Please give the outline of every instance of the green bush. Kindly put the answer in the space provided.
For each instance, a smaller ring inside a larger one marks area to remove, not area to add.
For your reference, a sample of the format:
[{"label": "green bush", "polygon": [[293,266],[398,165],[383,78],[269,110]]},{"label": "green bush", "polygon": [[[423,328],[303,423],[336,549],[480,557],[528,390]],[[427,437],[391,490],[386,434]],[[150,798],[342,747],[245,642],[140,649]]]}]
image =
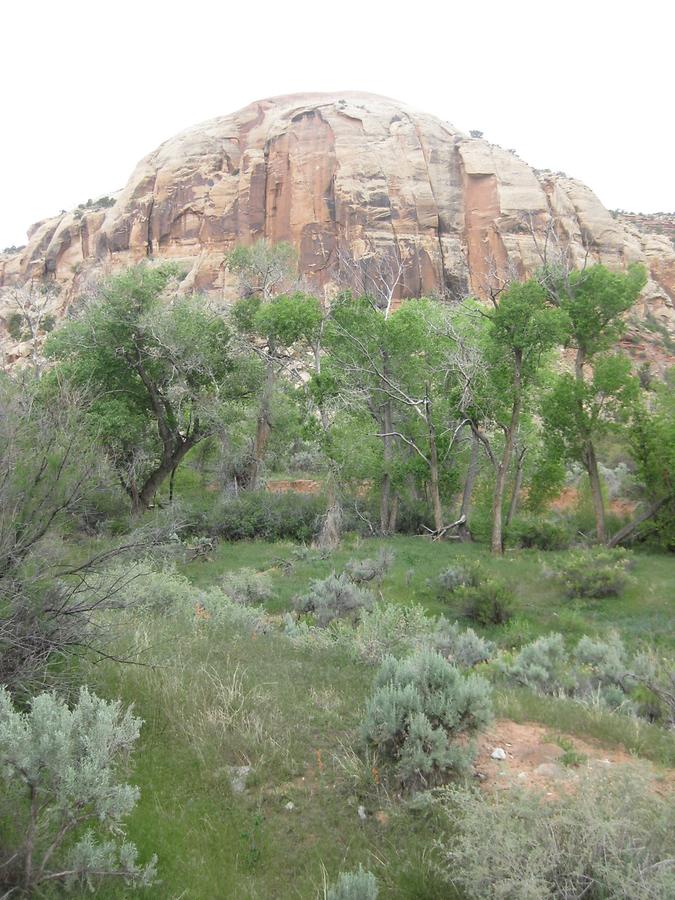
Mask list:
[{"label": "green bush", "polygon": [[483,626],[492,625],[503,625],[513,617],[513,592],[504,582],[489,578],[479,584],[458,588],[454,595],[463,602],[463,612],[466,617]]},{"label": "green bush", "polygon": [[423,650],[403,660],[390,657],[384,660],[375,678],[373,693],[368,701],[362,727],[362,737],[366,746],[391,767],[401,785],[412,788],[437,784],[453,774],[466,774],[473,756],[472,748],[464,742],[454,741],[461,735],[470,735],[486,725],[492,717],[491,688],[479,675],[464,676],[435,651]]},{"label": "green bush", "polygon": [[345,573],[338,575],[333,573],[325,579],[312,581],[307,593],[296,601],[299,611],[313,613],[319,626],[324,627],[334,620],[347,618],[353,621],[358,620],[361,611],[373,607],[374,597],[371,591],[354,583]]},{"label": "green bush", "polygon": [[476,790],[457,789],[446,791],[441,801],[447,820],[447,836],[438,843],[447,882],[471,900],[635,900],[661,900],[675,896],[675,804],[655,791],[645,775],[627,768],[623,771],[586,773],[572,791],[546,797],[530,789],[514,789],[486,794]]},{"label": "green bush", "polygon": [[603,598],[619,595],[630,582],[628,571],[632,561],[626,550],[619,549],[592,549],[578,551],[570,554],[554,568],[564,585],[568,598]]},{"label": "green bush", "polygon": [[561,523],[543,519],[535,516],[518,518],[509,525],[506,531],[507,542],[516,546],[528,549],[551,550],[563,550],[569,548],[571,541],[570,530]]},{"label": "green bush", "polygon": [[569,660],[562,634],[552,633],[538,639],[522,648],[512,662],[502,662],[501,669],[511,681],[544,694],[555,694],[563,692],[565,685],[571,686],[568,671]]},{"label": "green bush", "polygon": [[352,872],[340,873],[335,884],[329,887],[325,893],[325,900],[377,900],[379,892],[376,876],[360,867]]},{"label": "green bush", "polygon": [[317,533],[320,518],[325,512],[325,501],[320,496],[290,492],[275,494],[264,491],[250,491],[224,499],[215,512],[209,530],[212,535],[229,541],[260,539],[269,541],[288,540],[309,544]]},{"label": "green bush", "polygon": [[60,882],[68,886],[80,885],[94,891],[94,884],[111,875],[141,887],[153,883],[156,857],[144,866],[138,866],[136,848],[125,840],[117,841],[113,836],[124,836],[122,823],[137,803],[139,789],[118,781],[119,770],[139,736],[141,720],[122,710],[119,701],[107,702],[81,688],[78,701],[71,711],[61,699],[47,692],[34,697],[27,712],[16,711],[7,690],[0,685],[0,777],[13,811],[11,826],[0,842],[0,885],[16,888],[32,896],[46,884]]},{"label": "green bush", "polygon": [[246,567],[239,570],[226,573],[222,582],[223,591],[235,602],[246,605],[253,605],[267,602],[273,595],[271,578],[266,574],[258,572]]},{"label": "green bush", "polygon": [[446,569],[437,576],[436,583],[436,590],[438,598],[442,601],[450,599],[460,588],[477,586],[483,578],[479,562],[462,560]]},{"label": "green bush", "polygon": [[371,581],[381,582],[384,576],[391,567],[394,559],[394,555],[392,551],[385,548],[381,549],[376,558],[368,558],[360,560],[356,559],[350,559],[345,566],[345,571],[349,578],[356,583],[360,584]]}]

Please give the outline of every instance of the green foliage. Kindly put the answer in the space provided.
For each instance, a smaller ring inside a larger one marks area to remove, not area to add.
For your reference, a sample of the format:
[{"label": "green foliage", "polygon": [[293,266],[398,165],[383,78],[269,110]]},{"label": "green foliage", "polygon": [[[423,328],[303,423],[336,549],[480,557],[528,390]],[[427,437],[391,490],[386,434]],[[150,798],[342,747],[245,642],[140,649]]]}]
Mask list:
[{"label": "green foliage", "polygon": [[335,884],[329,887],[325,894],[325,900],[377,900],[379,892],[376,876],[360,867],[356,871],[340,873]]},{"label": "green foliage", "polygon": [[320,517],[325,511],[325,500],[320,496],[290,492],[275,494],[264,491],[242,492],[238,495],[225,497],[217,506],[211,518],[210,530],[213,535],[228,541],[251,539],[270,540],[291,540],[309,544],[316,534]]},{"label": "green foliage", "polygon": [[371,609],[374,602],[374,596],[371,591],[355,583],[344,573],[337,575],[333,573],[325,579],[317,580],[310,583],[308,592],[297,601],[298,608],[303,612],[313,613],[320,628],[324,627],[334,620],[347,618],[352,621],[356,621],[363,610]]},{"label": "green foliage", "polygon": [[356,559],[350,559],[345,566],[345,572],[350,579],[357,584],[361,584],[375,580],[376,582],[381,583],[385,575],[391,567],[394,560],[394,556],[393,552],[383,547],[376,558]]},{"label": "green foliage", "polygon": [[552,694],[563,692],[573,686],[573,681],[568,672],[568,656],[562,635],[554,633],[538,638],[538,639],[522,648],[511,664],[501,664],[502,669],[510,680],[541,693]]},{"label": "green foliage", "polygon": [[490,721],[492,713],[490,687],[484,679],[476,675],[464,676],[435,651],[423,650],[403,660],[392,657],[385,659],[375,678],[373,692],[367,704],[361,731],[365,745],[377,753],[378,757],[390,765],[400,783],[410,788],[437,784],[453,774],[465,774],[472,758],[471,749],[453,742],[461,734],[471,734],[482,728]]},{"label": "green foliage", "polygon": [[236,602],[246,605],[262,604],[269,600],[273,594],[271,582],[268,575],[245,567],[239,570],[227,573],[223,579],[222,586],[226,595]]},{"label": "green foliage", "polygon": [[463,612],[466,617],[483,626],[492,625],[502,625],[508,622],[513,616],[513,603],[514,597],[512,589],[501,580],[489,578],[476,585],[470,585],[458,588],[454,595],[463,603]]},{"label": "green foliage", "polygon": [[557,564],[556,569],[569,597],[586,598],[603,598],[620,595],[630,581],[628,571],[631,565],[631,559],[626,551],[617,548],[613,550],[599,549],[588,549],[576,551]]},{"label": "green foliage", "polygon": [[16,710],[6,689],[0,686],[0,778],[16,804],[13,829],[17,841],[13,847],[2,841],[7,852],[5,878],[15,875],[17,885],[31,893],[52,880],[71,885],[79,883],[91,889],[107,876],[118,876],[139,887],[153,883],[156,857],[144,866],[138,866],[135,846],[125,841],[99,839],[103,834],[124,835],[122,823],[135,806],[139,796],[138,789],[118,781],[119,770],[139,736],[141,721],[127,710],[122,711],[121,702],[106,702],[82,687],[77,704],[71,710],[54,695],[43,693],[34,698],[27,713]]},{"label": "green foliage", "polygon": [[440,843],[447,881],[474,900],[495,900],[508,897],[514,900],[566,900],[583,897],[592,900],[654,900],[675,894],[672,858],[675,853],[675,809],[669,798],[660,796],[637,769],[620,772],[584,774],[573,791],[545,797],[532,790],[516,788],[491,794],[461,789],[446,792],[442,802],[446,815],[447,835]]},{"label": "green foliage", "polygon": [[484,577],[479,561],[460,560],[452,566],[442,571],[437,577],[436,583],[438,596],[441,601],[448,599],[447,594],[453,597],[460,588],[478,586]]},{"label": "green foliage", "polygon": [[507,533],[508,542],[527,549],[550,550],[562,550],[567,548],[571,542],[570,530],[562,522],[548,520],[532,515],[518,517],[508,526]]},{"label": "green foliage", "polygon": [[160,483],[178,465],[188,450],[222,424],[222,406],[243,400],[257,384],[257,367],[233,346],[230,332],[222,320],[198,298],[175,298],[168,303],[178,273],[174,266],[165,265],[155,268],[139,266],[111,279],[77,319],[67,322],[49,336],[44,350],[59,362],[51,375],[54,380],[61,378],[90,391],[91,397],[84,410],[92,431],[108,453],[135,505],[147,506]]},{"label": "green foliage", "polygon": [[239,277],[240,293],[243,298],[260,297],[265,300],[280,292],[292,279],[297,269],[297,253],[291,244],[283,242],[274,244],[266,240],[261,240],[249,246],[238,246],[225,256],[225,266]]},{"label": "green foliage", "polygon": [[622,315],[632,307],[646,282],[646,272],[641,265],[631,265],[626,273],[612,272],[600,264],[570,274],[566,285],[561,283],[558,287],[561,306],[569,318],[572,345],[580,350],[586,358],[606,350],[620,338],[626,328]]}]

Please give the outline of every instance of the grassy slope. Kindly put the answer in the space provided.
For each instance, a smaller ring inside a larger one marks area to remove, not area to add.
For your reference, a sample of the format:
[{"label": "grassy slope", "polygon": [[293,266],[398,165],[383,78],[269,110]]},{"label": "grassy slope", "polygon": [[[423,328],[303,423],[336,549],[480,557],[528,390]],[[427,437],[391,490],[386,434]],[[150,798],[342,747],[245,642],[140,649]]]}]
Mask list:
[{"label": "grassy slope", "polygon": [[[163,668],[97,666],[89,679],[99,692],[132,702],[145,721],[133,779],[141,788],[141,801],[130,822],[129,835],[144,857],[158,852],[162,882],[147,893],[150,898],[313,898],[320,895],[324,866],[331,880],[339,871],[363,864],[379,875],[383,898],[448,897],[447,886],[438,883],[429,858],[436,832],[432,817],[391,802],[366,763],[355,756],[361,712],[373,670],[335,653],[299,651],[280,635],[242,636],[215,624],[154,615],[133,623],[154,658],[163,661]],[[504,560],[491,560],[482,548],[430,543],[417,538],[394,538],[387,542],[396,552],[396,563],[382,585],[382,593],[393,602],[420,601],[432,612],[458,612],[441,608],[426,582],[459,555],[480,556],[488,567],[514,583],[519,617],[514,627],[492,635],[508,646],[555,628],[572,637],[617,626],[630,641],[647,636],[667,646],[672,559],[640,555],[635,571],[636,581],[623,598],[574,606],[563,600],[555,582],[542,577],[542,566],[552,555],[529,552],[510,553]],[[564,731],[622,744],[637,754],[673,764],[675,741],[662,730],[571,704],[512,691],[497,694],[498,713],[520,720],[538,720]],[[293,557],[291,545],[252,543],[219,546],[211,559],[182,567],[196,586],[219,582],[224,571],[245,566],[269,570],[276,586],[272,610],[288,609],[291,597],[350,558],[374,555],[383,541],[356,542],[327,559],[296,560],[290,575],[274,564]],[[254,771],[245,794],[232,793],[226,766],[250,764]],[[135,896],[120,886],[99,892],[101,897]],[[356,813],[360,804],[367,808],[365,821]],[[375,813],[387,815],[384,825]]]},{"label": "grassy slope", "polygon": [[[395,552],[395,562],[380,588],[387,601],[402,603],[416,601],[432,612],[454,618],[461,616],[462,608],[439,603],[430,581],[459,557],[478,558],[488,572],[509,582],[514,589],[516,619],[506,628],[496,629],[490,636],[504,646],[517,646],[553,629],[573,638],[586,634],[602,634],[615,627],[630,645],[645,639],[667,649],[675,649],[675,632],[673,628],[673,591],[675,561],[666,555],[636,554],[633,581],[621,597],[590,601],[572,601],[565,598],[558,582],[547,574],[551,564],[565,554],[518,550],[508,551],[503,559],[494,559],[482,545],[466,545],[453,542],[433,543],[419,537],[395,537],[384,541],[379,539],[355,540],[326,559],[294,560],[291,545],[256,542],[218,545],[210,561],[197,561],[183,567],[184,573],[197,585],[217,584],[224,572],[245,566],[269,571],[274,580],[275,598],[269,605],[271,612],[288,609],[293,596],[304,591],[311,579],[325,577],[334,569],[339,572],[349,558],[373,556],[385,544]],[[277,566],[280,558],[293,561],[293,571],[287,575]]]}]

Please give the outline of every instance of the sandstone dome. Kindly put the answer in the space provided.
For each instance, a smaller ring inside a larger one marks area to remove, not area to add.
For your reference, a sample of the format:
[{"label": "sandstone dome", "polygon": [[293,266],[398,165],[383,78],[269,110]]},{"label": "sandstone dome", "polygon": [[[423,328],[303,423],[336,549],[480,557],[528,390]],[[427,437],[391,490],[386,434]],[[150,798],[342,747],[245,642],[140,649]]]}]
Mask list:
[{"label": "sandstone dome", "polygon": [[535,170],[515,154],[479,138],[470,137],[437,118],[387,98],[365,93],[340,92],[299,94],[262,99],[234,113],[194,126],[169,139],[141,161],[111,206],[76,209],[32,226],[26,248],[0,258],[0,286],[18,284],[39,276],[59,283],[64,304],[101,274],[144,259],[177,259],[190,270],[185,286],[229,298],[234,285],[223,264],[224,254],[238,243],[291,241],[298,250],[301,274],[313,289],[325,290],[344,281],[345,260],[381,259],[399,261],[402,275],[397,288],[398,297],[433,295],[454,298],[483,292],[493,272],[526,275],[541,262],[536,241],[552,223],[570,258],[580,264],[586,257],[620,269],[635,261],[644,263],[651,274],[642,309],[671,327],[675,294],[675,256],[669,237],[647,233],[614,218],[587,186],[560,173]]}]

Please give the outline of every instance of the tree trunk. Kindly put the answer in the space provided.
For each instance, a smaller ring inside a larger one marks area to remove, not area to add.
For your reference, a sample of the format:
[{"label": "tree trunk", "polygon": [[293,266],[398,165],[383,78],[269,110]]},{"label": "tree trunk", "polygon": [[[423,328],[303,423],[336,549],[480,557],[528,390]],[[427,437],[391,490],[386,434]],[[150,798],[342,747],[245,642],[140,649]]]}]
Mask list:
[{"label": "tree trunk", "polygon": [[518,454],[517,461],[517,465],[513,488],[508,512],[505,523],[507,528],[515,517],[518,508],[520,492],[521,492],[524,473],[524,459],[526,450],[524,449]]},{"label": "tree trunk", "polygon": [[631,522],[624,526],[611,537],[607,543],[608,547],[612,548],[617,546],[637,530],[641,524],[651,518],[664,506],[673,499],[671,494],[653,503],[642,513]]},{"label": "tree trunk", "polygon": [[382,432],[383,436],[383,471],[381,487],[380,508],[380,529],[382,534],[387,536],[390,532],[391,520],[390,506],[391,496],[391,479],[390,468],[392,456],[392,439],[391,435],[392,427],[392,414],[391,401],[386,401],[383,408]]},{"label": "tree trunk", "polygon": [[132,512],[137,515],[148,509],[158,489],[164,481],[180,463],[190,449],[198,443],[202,436],[191,436],[183,440],[170,454],[165,454],[160,464],[148,477],[140,490],[134,492],[132,498]]},{"label": "tree trunk", "polygon": [[435,429],[432,418],[432,409],[430,400],[427,398],[425,406],[425,415],[427,423],[429,442],[430,492],[431,496],[435,530],[439,533],[443,527],[443,513],[441,501],[439,479],[439,463]]},{"label": "tree trunk", "polygon": [[251,490],[257,490],[259,486],[267,447],[272,428],[271,419],[271,404],[276,374],[274,362],[269,358],[267,362],[266,376],[258,414],[253,450],[253,458],[247,469],[246,476],[246,487]]},{"label": "tree trunk", "polygon": [[587,473],[589,477],[592,500],[596,525],[596,537],[599,543],[606,543],[605,508],[600,477],[597,460],[593,443],[589,440],[586,446],[584,455]]},{"label": "tree trunk", "polygon": [[469,522],[471,510],[473,489],[478,470],[478,462],[480,445],[477,436],[472,432],[472,439],[470,459],[464,486],[459,520],[463,520],[458,529],[458,533],[462,541],[466,542],[472,540],[470,531]]},{"label": "tree trunk", "polygon": [[502,513],[503,501],[507,477],[512,457],[515,438],[518,428],[522,401],[521,392],[522,366],[522,352],[516,349],[515,354],[514,387],[514,397],[510,421],[506,430],[504,446],[501,460],[496,468],[496,480],[492,508],[493,525],[491,539],[491,552],[498,555],[503,555],[503,524]]}]

